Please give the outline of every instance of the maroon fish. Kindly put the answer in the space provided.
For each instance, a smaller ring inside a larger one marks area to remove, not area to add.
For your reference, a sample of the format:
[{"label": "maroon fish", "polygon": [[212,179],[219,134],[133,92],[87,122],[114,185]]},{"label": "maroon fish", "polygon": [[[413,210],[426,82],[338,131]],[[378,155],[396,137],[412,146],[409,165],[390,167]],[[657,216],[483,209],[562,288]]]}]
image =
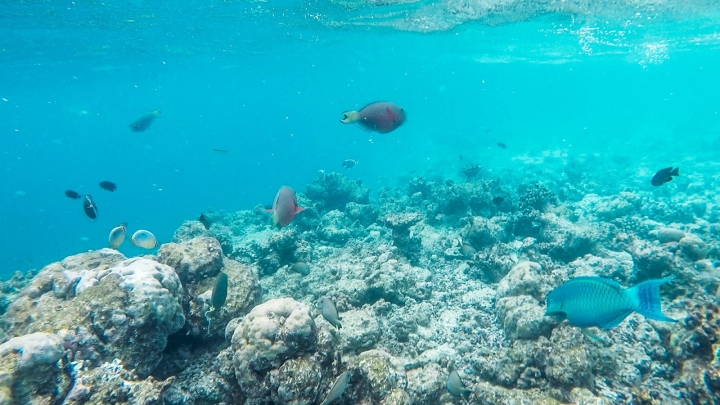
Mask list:
[{"label": "maroon fish", "polygon": [[299,207],[297,204],[295,193],[292,189],[284,185],[278,192],[273,203],[273,208],[268,212],[273,212],[272,219],[273,225],[277,227],[285,227],[291,223],[297,213],[305,209],[304,207]]},{"label": "maroon fish", "polygon": [[376,102],[367,105],[358,111],[348,111],[343,113],[343,117],[340,121],[347,124],[355,123],[367,130],[382,133],[388,133],[396,129],[404,123],[406,116],[404,109],[390,102]]}]

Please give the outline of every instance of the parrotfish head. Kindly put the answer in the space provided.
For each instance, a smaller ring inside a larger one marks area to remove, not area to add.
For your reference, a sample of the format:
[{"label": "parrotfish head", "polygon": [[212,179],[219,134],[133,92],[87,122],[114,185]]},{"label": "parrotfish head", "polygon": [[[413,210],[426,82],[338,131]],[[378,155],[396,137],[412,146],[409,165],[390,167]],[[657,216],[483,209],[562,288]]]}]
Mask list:
[{"label": "parrotfish head", "polygon": [[353,123],[357,121],[359,119],[359,115],[357,111],[347,111],[343,113],[343,117],[340,120],[340,122],[347,124]]},{"label": "parrotfish head", "polygon": [[566,319],[568,314],[564,311],[562,307],[562,303],[552,300],[548,299],[546,309],[545,316],[549,316],[554,318],[558,321],[562,321]]}]

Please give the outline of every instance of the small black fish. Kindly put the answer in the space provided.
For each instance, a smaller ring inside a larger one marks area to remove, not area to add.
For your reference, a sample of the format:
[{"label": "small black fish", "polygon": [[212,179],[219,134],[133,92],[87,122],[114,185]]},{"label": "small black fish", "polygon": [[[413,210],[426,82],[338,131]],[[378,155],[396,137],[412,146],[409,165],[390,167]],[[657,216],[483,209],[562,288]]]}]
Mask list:
[{"label": "small black fish", "polygon": [[349,169],[355,167],[359,162],[352,159],[347,159],[342,162],[342,167]]},{"label": "small black fish", "polygon": [[504,201],[504,197],[498,196],[492,199],[493,204],[496,205],[501,205]]},{"label": "small black fish", "polygon": [[109,181],[103,181],[99,183],[100,187],[108,191],[113,192],[115,191],[117,187],[116,184],[113,183]]},{"label": "small black fish", "polygon": [[80,194],[72,190],[66,190],[65,193],[66,196],[72,199],[79,199],[81,198]]},{"label": "small black fish", "polygon": [[679,176],[679,168],[668,167],[658,171],[651,179],[651,184],[654,186],[659,186],[666,183],[671,181],[674,176]]},{"label": "small black fish", "polygon": [[212,223],[208,217],[203,214],[202,213],[198,219],[198,221],[202,223],[206,230],[210,229]]},{"label": "small black fish", "polygon": [[498,142],[497,145],[499,147],[503,149],[506,149],[507,147],[507,145],[502,142]]},{"label": "small black fish", "polygon": [[213,152],[220,154],[228,154],[229,152],[229,150],[221,149],[212,149]]},{"label": "small black fish", "polygon": [[226,300],[228,291],[228,277],[226,273],[221,272],[218,276],[212,291],[211,300],[211,304],[214,310],[217,311],[222,307]]},{"label": "small black fish", "polygon": [[90,195],[85,195],[84,198],[83,204],[83,208],[85,213],[89,218],[93,219],[97,218],[98,212],[98,210]]}]

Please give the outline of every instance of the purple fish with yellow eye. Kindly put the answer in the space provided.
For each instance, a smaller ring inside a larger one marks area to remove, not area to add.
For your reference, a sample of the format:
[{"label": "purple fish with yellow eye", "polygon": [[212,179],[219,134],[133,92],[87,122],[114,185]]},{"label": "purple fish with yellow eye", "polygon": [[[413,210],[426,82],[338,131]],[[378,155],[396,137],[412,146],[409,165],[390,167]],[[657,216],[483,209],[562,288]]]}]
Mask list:
[{"label": "purple fish with yellow eye", "polygon": [[375,102],[367,105],[358,111],[347,111],[343,113],[342,123],[349,124],[355,123],[365,130],[377,132],[382,134],[392,132],[403,124],[406,119],[406,113],[404,109],[391,102]]},{"label": "purple fish with yellow eye", "polygon": [[295,192],[290,187],[284,186],[278,191],[273,204],[272,209],[267,209],[268,212],[272,212],[272,222],[274,226],[282,228],[290,224],[297,213],[305,209],[304,207],[299,207],[296,200]]}]

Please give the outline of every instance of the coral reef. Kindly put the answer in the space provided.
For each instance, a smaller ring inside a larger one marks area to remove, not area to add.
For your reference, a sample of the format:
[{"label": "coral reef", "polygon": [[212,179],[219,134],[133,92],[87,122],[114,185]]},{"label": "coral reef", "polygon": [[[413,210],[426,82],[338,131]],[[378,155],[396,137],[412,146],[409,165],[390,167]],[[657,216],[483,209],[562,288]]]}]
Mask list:
[{"label": "coral reef", "polygon": [[[273,230],[262,206],[247,211],[206,213],[206,223],[186,221],[156,255],[129,259],[110,249],[86,252],[49,265],[34,274],[16,276],[0,288],[1,365],[0,403],[98,404],[103,403],[169,404],[320,404],[340,375],[351,376],[337,404],[564,403],[591,404],[713,404],[720,395],[720,223],[720,201],[691,194],[636,192],[607,186],[604,193],[582,174],[591,158],[577,158],[564,167],[564,175],[578,181],[552,184],[542,173],[527,172],[527,179],[491,178],[491,170],[462,184],[449,179],[410,178],[407,185],[380,190],[378,201],[369,200],[369,190],[339,174],[322,174],[298,197],[300,205],[309,207],[288,228]],[[544,314],[547,293],[578,275],[608,277],[627,287],[649,279],[675,276],[661,291],[664,312],[679,322],[658,322],[633,313],[611,330],[579,330]],[[469,390],[465,398],[453,397],[444,384],[452,371],[458,371]],[[340,321],[333,327],[315,306],[321,296],[334,301]],[[211,311],[213,290],[220,273],[228,276],[227,296],[220,307]]]}]

